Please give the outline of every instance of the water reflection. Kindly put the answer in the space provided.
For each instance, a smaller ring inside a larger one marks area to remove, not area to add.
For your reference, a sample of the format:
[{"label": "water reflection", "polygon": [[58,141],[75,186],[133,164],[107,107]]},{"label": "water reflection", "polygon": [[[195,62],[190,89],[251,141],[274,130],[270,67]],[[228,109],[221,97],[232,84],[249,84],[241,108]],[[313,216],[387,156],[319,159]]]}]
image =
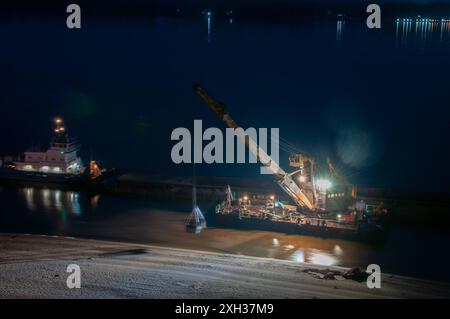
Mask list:
[{"label": "water reflection", "polygon": [[23,189],[22,191],[25,197],[27,206],[31,211],[35,211],[34,198],[34,188],[25,188],[27,189]]},{"label": "water reflection", "polygon": [[233,10],[229,10],[228,12],[227,10],[226,16],[228,20],[229,23],[232,24],[233,24],[234,20],[234,14]]},{"label": "water reflection", "polygon": [[338,42],[342,40],[343,34],[343,30],[345,23],[346,22],[342,20],[338,20],[337,23],[336,39]]},{"label": "water reflection", "polygon": [[337,265],[338,261],[335,257],[330,254],[320,251],[313,251],[310,255],[306,262],[308,262],[319,265],[328,266]]},{"label": "water reflection", "polygon": [[298,249],[292,254],[290,259],[296,262],[301,263],[305,262],[305,260],[304,251],[302,249]]},{"label": "water reflection", "polygon": [[210,43],[211,43],[211,29],[212,15],[213,15],[212,11],[208,10],[206,11],[204,11],[203,14],[205,16],[207,25],[207,42]]},{"label": "water reflection", "polygon": [[92,197],[90,202],[92,207],[92,208],[96,209],[98,207],[98,203],[100,198],[100,195],[96,195]]},{"label": "water reflection", "polygon": [[415,42],[421,47],[426,46],[429,42],[437,39],[441,42],[450,38],[450,19],[433,19],[417,17],[415,18],[398,18],[395,20],[396,40],[398,46],[407,46],[411,43]]},{"label": "water reflection", "polygon": [[305,262],[318,265],[328,266],[339,265],[340,263],[338,256],[332,254],[332,253],[317,249],[312,249],[296,248],[290,255],[288,259],[299,263],[303,263]]},{"label": "water reflection", "polygon": [[341,247],[339,245],[335,245],[333,249],[334,254],[338,256],[339,256],[343,255],[343,251]]},{"label": "water reflection", "polygon": [[[79,198],[79,193],[72,191],[65,191],[50,189],[40,189],[28,187],[20,190],[21,195],[25,198],[25,202],[28,209],[32,211],[42,210],[48,212],[55,212],[61,214],[62,220],[67,220],[67,215],[74,215],[78,216],[82,215],[82,209]],[[94,198],[97,203],[99,198]]]},{"label": "water reflection", "polygon": [[272,243],[273,246],[275,247],[279,247],[279,242],[277,238],[273,238]]},{"label": "water reflection", "polygon": [[269,248],[267,257],[275,258],[286,259],[299,263],[303,263],[305,262],[325,266],[340,265],[342,262],[342,258],[344,254],[344,251],[338,243],[330,246],[331,242],[329,242],[323,247],[319,248],[320,244],[315,247],[310,247],[303,241],[307,239],[313,242],[316,240],[305,237],[300,241],[298,241],[298,237],[292,236],[286,236],[284,240],[280,239],[284,242],[282,246],[279,238],[273,238]]}]

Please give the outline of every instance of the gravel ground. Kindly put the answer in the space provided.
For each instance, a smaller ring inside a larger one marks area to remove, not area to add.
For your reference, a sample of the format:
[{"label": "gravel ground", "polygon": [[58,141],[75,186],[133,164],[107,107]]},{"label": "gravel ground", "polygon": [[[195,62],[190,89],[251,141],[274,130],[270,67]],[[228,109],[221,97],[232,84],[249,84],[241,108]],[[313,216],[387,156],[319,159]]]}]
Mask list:
[{"label": "gravel ground", "polygon": [[[322,267],[281,260],[153,246],[71,238],[4,234],[0,238],[0,298],[450,298],[450,285],[442,283],[383,274],[380,289],[368,289],[365,282],[359,282],[345,278],[337,273],[344,273],[347,269],[339,267]],[[78,264],[81,269],[81,289],[69,289],[65,283],[69,275],[66,271],[69,264]],[[321,275],[331,272],[338,275],[330,277]]]}]

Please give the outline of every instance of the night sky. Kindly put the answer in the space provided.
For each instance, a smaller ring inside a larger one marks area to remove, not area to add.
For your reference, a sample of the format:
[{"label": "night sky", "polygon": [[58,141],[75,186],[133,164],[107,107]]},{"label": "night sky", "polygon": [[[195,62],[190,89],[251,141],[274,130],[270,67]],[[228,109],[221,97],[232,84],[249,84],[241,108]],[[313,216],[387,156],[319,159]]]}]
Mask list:
[{"label": "night sky", "polygon": [[[216,98],[224,102],[233,117],[243,127],[278,127],[282,138],[290,143],[282,146],[284,151],[303,150],[322,158],[331,156],[338,168],[354,182],[363,185],[428,190],[449,191],[450,174],[446,166],[450,160],[448,123],[450,92],[448,85],[450,42],[449,30],[421,34],[396,35],[396,26],[393,19],[383,20],[382,30],[369,30],[357,19],[347,21],[339,36],[336,21],[330,17],[313,19],[298,18],[298,22],[240,20],[238,12],[233,23],[219,13],[213,16],[211,33],[208,38],[206,19],[200,15],[136,17],[98,16],[90,15],[82,19],[82,30],[68,30],[65,25],[66,13],[60,15],[35,12],[4,14],[0,21],[0,106],[0,154],[16,154],[32,145],[45,144],[50,134],[52,116],[63,115],[71,133],[79,137],[86,161],[90,151],[105,164],[131,170],[190,175],[190,165],[175,166],[170,160],[170,132],[180,126],[192,128],[194,119],[203,119],[205,126],[225,127],[193,92],[192,84],[197,81]],[[258,176],[258,165],[201,165],[198,174],[268,178]],[[288,170],[287,152],[283,152],[280,165]]]}]

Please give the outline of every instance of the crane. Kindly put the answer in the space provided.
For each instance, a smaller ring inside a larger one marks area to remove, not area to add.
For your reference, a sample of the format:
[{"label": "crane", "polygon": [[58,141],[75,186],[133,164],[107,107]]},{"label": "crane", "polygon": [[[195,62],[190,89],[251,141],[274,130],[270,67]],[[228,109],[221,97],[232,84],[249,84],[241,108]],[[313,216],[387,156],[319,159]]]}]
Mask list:
[{"label": "crane", "polygon": [[274,179],[277,183],[289,196],[298,206],[307,208],[311,211],[315,211],[316,209],[314,202],[297,184],[292,178],[290,174],[287,173],[262,149],[258,145],[250,136],[244,133],[244,130],[235,130],[240,128],[226,110],[224,105],[211,97],[204,88],[197,84],[193,84],[193,88],[194,92],[201,97],[219,118],[223,120],[228,127],[234,129],[236,134],[239,139],[261,163],[264,166],[271,172]]}]

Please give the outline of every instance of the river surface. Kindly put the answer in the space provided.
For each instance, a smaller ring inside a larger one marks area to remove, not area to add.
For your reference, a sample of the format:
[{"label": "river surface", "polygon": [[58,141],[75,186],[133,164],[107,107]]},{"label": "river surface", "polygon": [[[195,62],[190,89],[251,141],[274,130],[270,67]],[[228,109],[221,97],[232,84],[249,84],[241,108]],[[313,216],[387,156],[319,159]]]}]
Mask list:
[{"label": "river surface", "polygon": [[191,209],[191,203],[134,199],[103,195],[90,195],[80,192],[28,187],[19,188],[1,186],[0,191],[0,232],[36,234],[99,239],[140,243],[253,256],[275,258],[322,265],[332,265],[348,267],[360,266],[364,267],[373,263],[379,264],[383,272],[433,279],[450,281],[449,273],[442,270],[450,268],[450,235],[421,230],[393,228],[389,233],[386,242],[380,246],[373,246],[359,242],[294,235],[288,235],[276,232],[239,230],[239,225],[234,229],[217,228],[210,219],[214,203],[199,203],[207,219],[209,228],[197,235],[185,232],[184,223]]},{"label": "river surface", "polygon": [[[214,12],[210,17],[199,14],[195,17],[151,17],[139,19],[116,19],[85,16],[80,30],[67,30],[65,10],[61,16],[9,16],[0,18],[0,99],[2,110],[0,118],[0,154],[15,155],[31,146],[46,146],[52,129],[51,120],[54,116],[63,116],[69,133],[78,137],[85,161],[91,156],[105,166],[112,166],[129,170],[178,175],[191,175],[190,165],[175,165],[171,158],[171,132],[178,127],[193,128],[193,119],[202,119],[204,127],[225,127],[192,90],[192,83],[199,83],[216,99],[224,102],[236,122],[243,127],[280,128],[280,166],[287,167],[289,153],[301,150],[319,157],[331,156],[340,172],[350,178],[352,183],[392,187],[449,190],[450,171],[441,168],[447,166],[450,156],[447,144],[450,91],[448,85],[450,42],[450,15],[444,20],[403,20],[414,17],[405,12],[399,19],[383,17],[381,30],[368,29],[364,20],[338,20],[334,14],[326,19],[302,19],[286,22],[244,20],[237,11],[235,19]],[[259,165],[198,165],[199,175],[249,177],[259,176]],[[417,175],[430,160],[426,174]],[[423,12],[423,18],[434,18]]]}]

